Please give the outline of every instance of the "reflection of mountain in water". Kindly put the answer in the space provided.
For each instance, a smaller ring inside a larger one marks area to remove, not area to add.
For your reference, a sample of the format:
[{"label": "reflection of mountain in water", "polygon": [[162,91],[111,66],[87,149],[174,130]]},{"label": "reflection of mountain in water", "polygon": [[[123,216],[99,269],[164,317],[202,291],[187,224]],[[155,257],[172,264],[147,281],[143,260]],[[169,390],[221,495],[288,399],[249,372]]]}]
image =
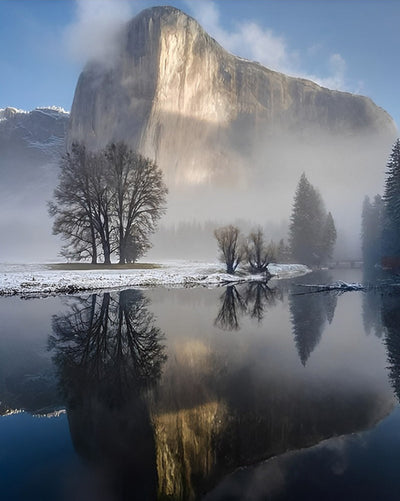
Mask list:
[{"label": "reflection of mountain in water", "polygon": [[[147,301],[139,290],[72,300],[70,311],[53,319],[54,333],[51,340],[65,398],[73,443],[81,456],[87,460],[95,474],[91,490],[101,489],[102,499],[198,499],[229,472],[242,465],[250,464],[283,452],[315,444],[325,438],[367,428],[388,411],[392,402],[376,389],[364,384],[339,385],[326,374],[322,379],[298,375],[308,373],[296,364],[283,365],[273,342],[260,345],[269,348],[259,353],[259,345],[251,330],[244,336],[207,336],[204,331],[211,326],[210,318],[202,313],[201,334],[191,336],[191,330],[196,324],[192,317],[179,318],[179,308],[168,302],[174,325],[182,325],[188,332],[175,337],[171,330],[168,341],[168,360],[162,345],[163,337],[148,309]],[[266,288],[237,288],[226,288],[221,306],[228,311],[218,318],[233,319],[233,325],[238,325],[238,312],[260,319],[259,312],[273,306],[275,299]],[[332,320],[335,302],[320,293],[321,323]],[[258,333],[266,333],[253,321]]]},{"label": "reflection of mountain in water", "polygon": [[13,412],[17,410],[42,415],[51,414],[54,410],[62,407],[62,401],[59,396],[57,390],[56,378],[54,372],[50,370],[41,370],[34,374],[30,374],[25,372],[21,374],[16,374],[9,377],[1,375],[0,386],[0,416]]},{"label": "reflection of mountain in water", "polygon": [[155,497],[156,487],[156,461],[154,437],[149,412],[143,395],[145,391],[158,380],[165,357],[161,331],[154,325],[153,317],[146,309],[147,302],[140,291],[124,291],[116,295],[106,294],[75,301],[67,314],[53,317],[53,334],[51,344],[55,350],[55,361],[59,369],[60,383],[65,397],[72,440],[78,453],[89,461],[97,474],[94,489],[101,489],[101,499],[132,499],[132,492],[136,493],[139,499],[151,499]]},{"label": "reflection of mountain in water", "polygon": [[[333,319],[337,303],[337,296],[335,292],[331,291],[332,292],[306,293],[293,294],[289,295],[289,301],[293,332],[297,349],[301,362],[305,366],[310,355],[319,343],[327,321],[331,323]],[[333,280],[324,272],[319,272],[320,277],[316,281],[316,283],[329,283]]]}]

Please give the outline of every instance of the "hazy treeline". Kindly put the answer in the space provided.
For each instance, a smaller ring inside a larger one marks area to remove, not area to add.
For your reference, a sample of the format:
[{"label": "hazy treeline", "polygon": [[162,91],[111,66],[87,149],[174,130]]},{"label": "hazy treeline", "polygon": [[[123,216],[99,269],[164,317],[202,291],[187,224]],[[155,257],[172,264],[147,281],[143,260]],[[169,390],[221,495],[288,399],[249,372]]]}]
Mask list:
[{"label": "hazy treeline", "polygon": [[[203,222],[192,220],[169,225],[161,224],[152,238],[153,247],[149,252],[149,257],[153,259],[194,259],[215,261],[217,253],[217,245],[214,235],[214,231],[222,225],[221,221],[209,219]],[[284,220],[279,223],[275,223],[268,221],[260,226],[265,236],[270,240],[277,243],[282,239],[286,239],[288,228],[288,222]],[[256,225],[251,221],[247,219],[234,219],[231,223],[233,226],[238,227],[243,235],[247,235],[256,229]]]},{"label": "hazy treeline", "polygon": [[400,268],[400,141],[398,138],[394,144],[386,166],[386,177],[384,191],[382,198],[378,193],[371,202],[369,196],[365,197],[362,210],[362,219],[361,232],[363,259],[366,267],[372,267],[377,265],[394,270]]}]

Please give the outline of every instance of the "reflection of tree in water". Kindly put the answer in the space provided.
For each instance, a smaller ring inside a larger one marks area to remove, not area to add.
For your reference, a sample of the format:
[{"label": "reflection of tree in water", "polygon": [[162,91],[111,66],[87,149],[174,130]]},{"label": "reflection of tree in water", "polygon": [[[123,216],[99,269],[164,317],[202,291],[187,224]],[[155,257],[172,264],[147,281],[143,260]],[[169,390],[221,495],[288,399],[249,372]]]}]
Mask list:
[{"label": "reflection of tree in water", "polygon": [[382,296],[382,322],[386,332],[385,335],[385,342],[387,349],[387,356],[389,364],[389,376],[393,387],[400,402],[400,296],[398,293],[393,295],[387,293]]},{"label": "reflection of tree in water", "polygon": [[[370,334],[371,332],[381,339],[384,329],[382,324],[381,311],[382,307],[381,300],[381,291],[373,289],[363,292],[362,309],[363,323],[366,334]],[[380,278],[380,274],[376,269],[364,269],[363,284],[376,284]]]},{"label": "reflection of tree in water", "polygon": [[[298,353],[302,364],[305,366],[310,355],[319,343],[327,320],[330,324],[333,320],[335,311],[337,304],[337,295],[334,291],[329,292],[290,294],[289,301],[293,332]],[[313,278],[314,283],[330,283],[331,278],[321,272],[321,277]]]},{"label": "reflection of tree in water", "polygon": [[[253,282],[248,284],[245,293],[245,300],[247,307],[247,311],[251,318],[256,318],[260,323],[263,319],[267,306],[273,306],[276,304],[277,294],[278,293],[277,289],[271,289],[265,282]],[[278,298],[281,298],[280,294]]]},{"label": "reflection of tree in water", "polygon": [[166,358],[160,329],[154,326],[154,318],[146,309],[147,301],[140,291],[124,291],[116,295],[106,294],[94,295],[87,299],[76,299],[67,314],[53,317],[53,335],[50,339],[50,345],[55,351],[54,359],[59,369],[60,385],[66,400],[68,416],[72,439],[77,452],[91,463],[97,473],[96,482],[104,492],[102,499],[131,499],[135,492],[141,499],[154,498],[156,490],[156,463],[154,437],[147,406],[143,398],[143,392],[159,378]]},{"label": "reflection of tree in water", "polygon": [[239,317],[245,313],[246,309],[245,300],[239,292],[236,286],[227,286],[220,298],[221,306],[214,323],[218,327],[224,330],[239,330]]},{"label": "reflection of tree in water", "polygon": [[271,306],[275,304],[277,296],[277,290],[269,288],[265,282],[251,282],[240,287],[232,285],[226,287],[220,298],[221,306],[214,323],[218,327],[224,330],[240,330],[240,325],[239,321],[241,316],[248,315],[252,318],[254,318],[261,322],[265,313],[267,305]]}]

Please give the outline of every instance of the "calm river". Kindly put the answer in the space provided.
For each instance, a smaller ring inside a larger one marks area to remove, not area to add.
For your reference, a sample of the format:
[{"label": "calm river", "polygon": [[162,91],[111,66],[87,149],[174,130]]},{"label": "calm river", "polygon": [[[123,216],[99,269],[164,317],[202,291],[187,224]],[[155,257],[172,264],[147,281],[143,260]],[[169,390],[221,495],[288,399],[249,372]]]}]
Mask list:
[{"label": "calm river", "polygon": [[296,283],[327,283],[336,280],[363,281],[362,273],[354,269],[315,273],[295,280],[212,289],[200,288],[178,289],[157,288],[90,295],[23,299],[16,297],[0,299],[0,492],[1,501],[52,501],[187,500],[400,500],[400,411],[397,397],[400,393],[400,295],[358,292],[305,294]]}]

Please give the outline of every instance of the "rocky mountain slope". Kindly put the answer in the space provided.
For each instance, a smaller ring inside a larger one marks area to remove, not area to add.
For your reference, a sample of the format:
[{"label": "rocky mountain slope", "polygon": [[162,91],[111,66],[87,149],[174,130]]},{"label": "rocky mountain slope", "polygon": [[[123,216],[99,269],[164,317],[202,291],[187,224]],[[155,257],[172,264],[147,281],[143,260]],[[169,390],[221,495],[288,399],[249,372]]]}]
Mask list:
[{"label": "rocky mountain slope", "polygon": [[22,169],[24,175],[34,174],[34,165],[41,165],[53,162],[64,149],[65,135],[70,114],[58,107],[42,108],[37,108],[29,112],[9,107],[0,110],[0,144],[1,156],[0,160],[3,175],[6,170],[9,175],[16,176],[15,168]]},{"label": "rocky mountain slope", "polygon": [[65,149],[65,136],[70,114],[58,107],[37,108],[29,112],[10,107],[0,110],[0,171],[1,175],[0,192],[0,234],[2,235],[0,249],[0,261],[41,260],[57,255],[58,243],[51,235],[51,222],[47,214],[46,202],[50,199],[57,182],[57,163],[60,155]]}]

